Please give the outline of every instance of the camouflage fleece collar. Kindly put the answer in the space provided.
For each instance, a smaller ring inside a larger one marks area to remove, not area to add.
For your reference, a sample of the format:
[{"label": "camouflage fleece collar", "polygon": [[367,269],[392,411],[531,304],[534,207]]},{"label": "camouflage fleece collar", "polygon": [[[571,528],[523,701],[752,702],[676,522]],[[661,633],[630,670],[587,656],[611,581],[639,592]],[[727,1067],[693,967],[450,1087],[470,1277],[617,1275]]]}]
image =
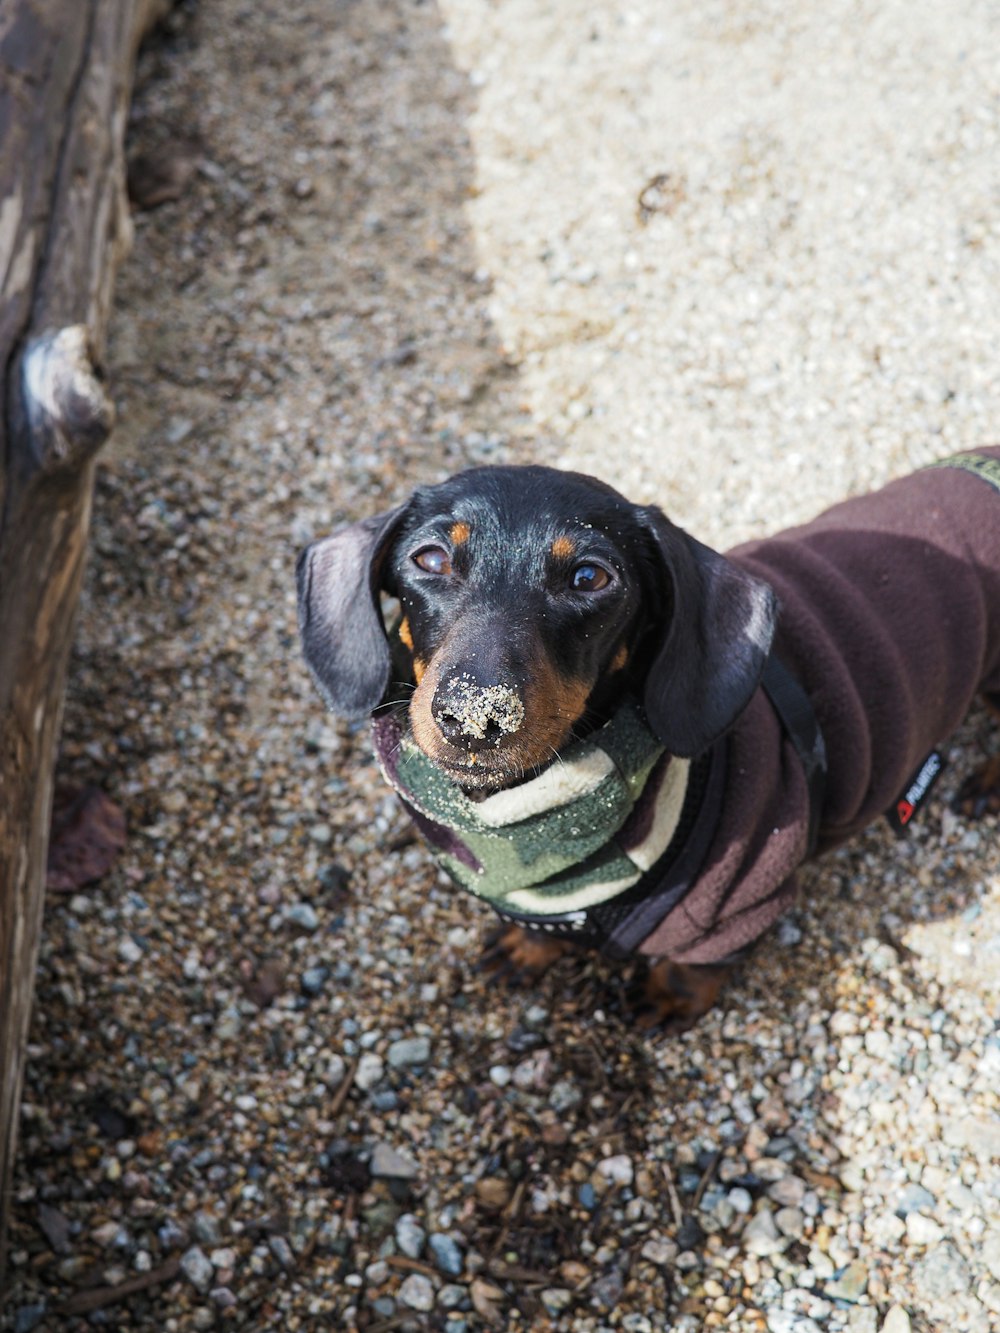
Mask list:
[{"label": "camouflage fleece collar", "polygon": [[501,911],[542,917],[581,912],[614,898],[633,887],[664,853],[676,832],[687,793],[690,761],[667,755],[634,702],[627,701],[603,728],[569,747],[557,761],[530,780],[474,802],[405,735],[398,716],[384,714],[373,719],[373,741],[382,772],[410,812],[443,868],[460,884]]}]

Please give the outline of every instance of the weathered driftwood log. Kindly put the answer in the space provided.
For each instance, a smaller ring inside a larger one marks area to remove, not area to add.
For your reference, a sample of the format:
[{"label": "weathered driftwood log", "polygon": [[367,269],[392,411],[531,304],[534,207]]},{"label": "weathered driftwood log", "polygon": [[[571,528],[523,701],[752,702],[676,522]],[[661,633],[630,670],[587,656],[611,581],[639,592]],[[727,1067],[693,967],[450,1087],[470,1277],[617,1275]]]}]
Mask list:
[{"label": "weathered driftwood log", "polygon": [[67,662],[86,546],[95,455],[111,430],[113,411],[99,374],[114,272],[128,242],[123,137],[140,36],[169,8],[170,0],[5,0],[0,15],[0,361],[3,395],[0,417],[0,1280],[8,1190],[43,902],[52,779]]}]

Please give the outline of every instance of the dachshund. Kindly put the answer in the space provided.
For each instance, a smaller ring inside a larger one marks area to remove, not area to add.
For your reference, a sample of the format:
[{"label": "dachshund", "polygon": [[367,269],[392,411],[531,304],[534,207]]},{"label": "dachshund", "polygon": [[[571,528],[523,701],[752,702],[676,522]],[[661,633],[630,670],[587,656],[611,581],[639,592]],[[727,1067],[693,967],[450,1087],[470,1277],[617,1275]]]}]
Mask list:
[{"label": "dachshund", "polygon": [[[593,477],[540,466],[474,467],[307,547],[296,565],[303,654],[329,707],[344,718],[371,716],[379,763],[435,854],[458,883],[492,905],[501,921],[486,954],[487,965],[515,980],[534,980],[569,948],[590,946],[619,959],[639,954],[649,963],[638,1007],[641,1024],[682,1031],[713,1005],[732,966],[795,900],[794,869],[809,855],[837,845],[884,812],[904,829],[941,766],[932,751],[958,726],[978,691],[1000,699],[1000,448],[956,456],[829,510],[809,524],[720,555],[690,536],[654,506],[635,505]],[[1000,811],[1000,762],[993,760],[969,781],[962,800],[975,813]]]}]

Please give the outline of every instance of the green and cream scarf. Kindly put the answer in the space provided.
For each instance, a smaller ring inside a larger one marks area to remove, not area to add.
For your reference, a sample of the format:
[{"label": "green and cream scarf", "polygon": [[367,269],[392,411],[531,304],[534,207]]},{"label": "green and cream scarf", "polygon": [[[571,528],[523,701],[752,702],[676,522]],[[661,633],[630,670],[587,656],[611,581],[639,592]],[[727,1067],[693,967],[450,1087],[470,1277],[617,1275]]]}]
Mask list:
[{"label": "green and cream scarf", "polygon": [[405,735],[397,717],[380,716],[373,723],[374,746],[385,778],[406,804],[441,865],[457,882],[504,914],[542,916],[581,912],[617,897],[638,883],[666,851],[678,827],[687,794],[690,761],[666,755],[635,702],[628,701],[598,732],[572,745],[546,769],[528,780],[475,801],[450,779]]}]

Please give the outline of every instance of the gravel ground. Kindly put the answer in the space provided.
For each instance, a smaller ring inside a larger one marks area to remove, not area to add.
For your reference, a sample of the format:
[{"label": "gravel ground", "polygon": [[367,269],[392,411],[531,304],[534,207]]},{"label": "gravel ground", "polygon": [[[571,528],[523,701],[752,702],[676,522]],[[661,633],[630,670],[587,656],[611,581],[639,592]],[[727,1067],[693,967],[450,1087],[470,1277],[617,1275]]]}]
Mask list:
[{"label": "gravel ground", "polygon": [[568,959],[532,994],[497,994],[474,968],[488,915],[441,882],[376,777],[365,733],[324,718],[296,653],[291,564],[302,542],[471,461],[540,459],[597,471],[722,546],[807,516],[824,503],[994,434],[1000,338],[1000,17],[988,0],[777,4],[468,0],[372,3],[202,0],[144,60],[132,142],[180,196],[138,216],[135,253],[122,279],[109,370],[123,420],[98,481],[92,558],[67,706],[62,776],[103,786],[126,811],[130,840],[112,874],[48,904],[16,1182],[5,1328],[483,1330],[874,1331],[1000,1329],[1000,850],[995,817],[970,826],[949,812],[947,798],[990,741],[982,713],[955,740],[940,794],[906,842],[880,828],[805,872],[801,908],[758,953],[720,1009],[681,1039],[650,1041],[631,1029],[621,1000],[627,973]]}]

